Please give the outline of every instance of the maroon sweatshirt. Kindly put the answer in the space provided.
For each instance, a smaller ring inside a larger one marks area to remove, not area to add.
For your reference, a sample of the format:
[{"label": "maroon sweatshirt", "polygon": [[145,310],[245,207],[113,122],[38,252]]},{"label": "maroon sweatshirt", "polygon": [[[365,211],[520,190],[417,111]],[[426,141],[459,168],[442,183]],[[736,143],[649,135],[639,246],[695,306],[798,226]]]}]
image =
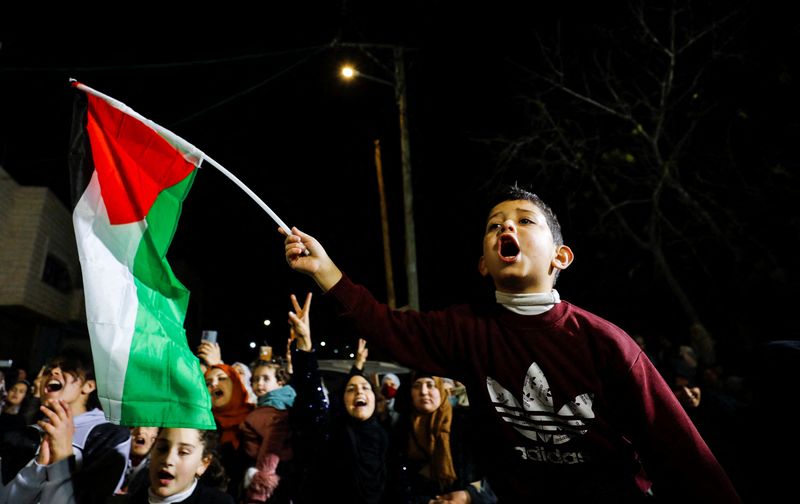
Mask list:
[{"label": "maroon sweatshirt", "polygon": [[395,311],[378,302],[363,286],[355,285],[346,275],[327,294],[339,302],[342,313],[373,346],[383,349],[402,365],[457,379],[465,384],[481,438],[475,440],[481,449],[490,484],[502,502],[531,502],[544,499],[627,502],[640,500],[650,486],[658,499],[713,502],[737,502],[741,501],[725,473],[660,374],[634,341],[621,329],[599,317],[564,301],[541,315],[518,315],[499,305],[484,308],[462,305],[434,312]]}]

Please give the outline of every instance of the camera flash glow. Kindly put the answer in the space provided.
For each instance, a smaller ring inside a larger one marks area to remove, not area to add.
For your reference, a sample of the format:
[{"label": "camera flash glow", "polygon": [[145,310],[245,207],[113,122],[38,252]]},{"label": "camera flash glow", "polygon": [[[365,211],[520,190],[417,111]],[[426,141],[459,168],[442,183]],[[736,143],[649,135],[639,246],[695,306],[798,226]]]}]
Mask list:
[{"label": "camera flash glow", "polygon": [[249,344],[249,346],[252,350],[253,349],[256,347],[256,342],[252,342],[252,340]]},{"label": "camera flash glow", "polygon": [[269,319],[265,319],[263,322],[263,323],[265,326],[269,326],[271,325],[271,321]]},{"label": "camera flash glow", "polygon": [[324,347],[325,345],[326,347],[326,342],[324,341],[322,341],[321,340],[320,345]]}]

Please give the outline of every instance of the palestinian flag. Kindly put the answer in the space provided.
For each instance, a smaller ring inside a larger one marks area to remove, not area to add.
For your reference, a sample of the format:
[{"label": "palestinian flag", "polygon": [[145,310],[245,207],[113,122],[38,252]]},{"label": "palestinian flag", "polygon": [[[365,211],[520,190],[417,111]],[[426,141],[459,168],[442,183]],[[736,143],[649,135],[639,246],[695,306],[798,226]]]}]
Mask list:
[{"label": "palestinian flag", "polygon": [[191,427],[203,429],[215,429],[210,399],[197,357],[190,351],[183,326],[190,293],[174,275],[166,259],[166,254],[175,232],[183,201],[187,195],[203,157],[201,152],[172,133],[144,118],[123,104],[74,81],[72,86],[77,88],[72,130],[70,161],[74,203],[73,220],[82,270],[87,319],[100,402],[108,421],[129,426]]}]

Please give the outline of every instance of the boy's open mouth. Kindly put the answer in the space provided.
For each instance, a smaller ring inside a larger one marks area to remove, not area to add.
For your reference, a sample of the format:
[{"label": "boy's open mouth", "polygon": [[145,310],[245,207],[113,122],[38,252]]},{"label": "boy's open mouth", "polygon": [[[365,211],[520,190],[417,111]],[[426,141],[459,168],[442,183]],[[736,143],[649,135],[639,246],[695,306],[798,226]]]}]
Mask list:
[{"label": "boy's open mouth", "polygon": [[498,242],[498,253],[502,261],[510,263],[515,261],[520,252],[520,247],[515,237],[510,234],[504,234],[499,237]]},{"label": "boy's open mouth", "polygon": [[52,380],[47,383],[45,388],[48,393],[59,391],[63,388],[63,384],[57,380],[53,379],[55,380]]}]

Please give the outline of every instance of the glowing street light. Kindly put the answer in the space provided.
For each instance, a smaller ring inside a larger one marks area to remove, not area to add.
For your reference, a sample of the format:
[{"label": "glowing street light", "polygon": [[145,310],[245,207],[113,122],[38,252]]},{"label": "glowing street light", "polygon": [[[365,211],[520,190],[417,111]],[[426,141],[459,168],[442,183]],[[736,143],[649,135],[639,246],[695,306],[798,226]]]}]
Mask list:
[{"label": "glowing street light", "polygon": [[376,82],[395,88],[396,87],[395,83],[367,74],[361,72],[353,66],[349,64],[346,64],[341,67],[340,71],[340,75],[346,80],[351,80],[357,77]]}]

